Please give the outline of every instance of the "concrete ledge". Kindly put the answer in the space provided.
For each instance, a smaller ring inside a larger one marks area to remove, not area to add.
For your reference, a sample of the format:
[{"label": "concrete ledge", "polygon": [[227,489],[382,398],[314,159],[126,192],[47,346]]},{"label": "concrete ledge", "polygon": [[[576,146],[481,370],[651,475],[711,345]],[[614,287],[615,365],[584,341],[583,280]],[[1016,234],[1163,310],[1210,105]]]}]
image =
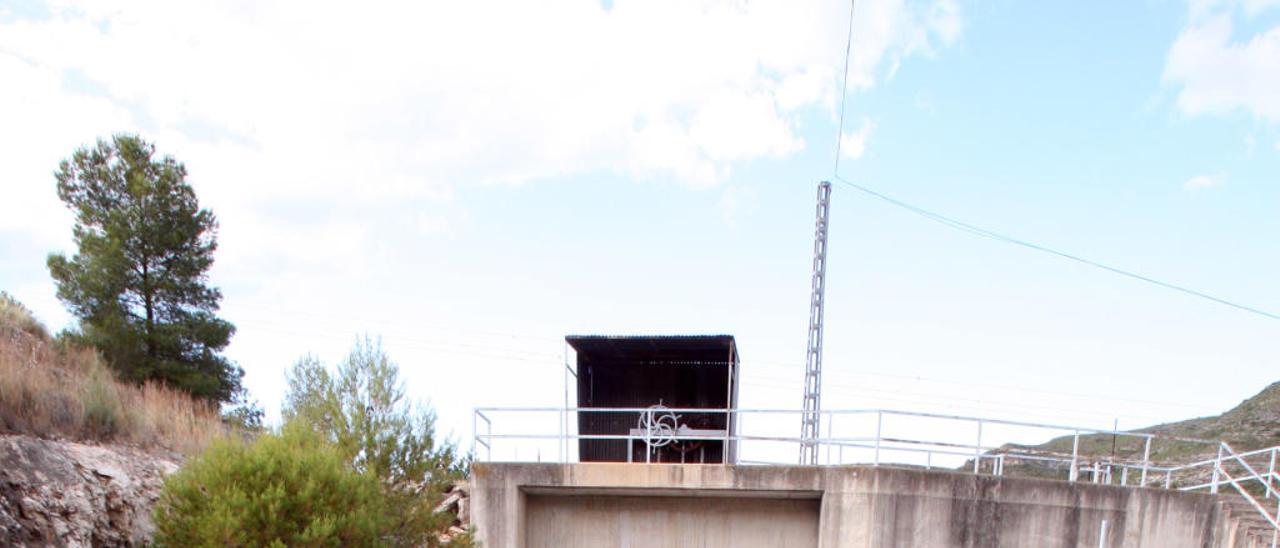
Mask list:
[{"label": "concrete ledge", "polygon": [[[830,467],[579,463],[575,464],[476,463],[473,467],[473,513],[479,539],[489,547],[540,548],[549,538],[568,539],[590,536],[582,546],[681,546],[696,536],[702,546],[728,546],[734,532],[777,518],[777,529],[792,531],[796,543],[771,540],[755,532],[760,544],[733,540],[736,546],[820,546],[824,548],[877,548],[886,546],[973,547],[1095,547],[1205,548],[1226,547],[1228,532],[1217,497],[1202,494],[1024,478],[995,477],[954,472],[868,466]],[[765,500],[818,500],[816,538],[807,540],[805,507],[770,506]],[[538,522],[525,522],[530,498],[536,498]],[[564,502],[563,497],[594,497],[584,504]],[[698,522],[715,525],[697,532]],[[691,522],[690,514],[707,513]],[[647,519],[642,529],[634,520]]]}]

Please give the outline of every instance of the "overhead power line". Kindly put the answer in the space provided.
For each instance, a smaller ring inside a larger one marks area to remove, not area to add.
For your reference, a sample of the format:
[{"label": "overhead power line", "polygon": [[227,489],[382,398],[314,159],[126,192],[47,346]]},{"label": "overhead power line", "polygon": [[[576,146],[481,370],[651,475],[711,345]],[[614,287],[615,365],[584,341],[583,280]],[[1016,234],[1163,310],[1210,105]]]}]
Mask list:
[{"label": "overhead power line", "polygon": [[840,159],[842,152],[842,145],[845,109],[847,94],[847,86],[853,31],[854,16],[856,5],[856,0],[851,0],[849,15],[844,67],[844,71],[842,75],[842,87],[838,134],[837,134],[833,173],[838,175]]},{"label": "overhead power line", "polygon": [[1280,315],[1265,310],[1231,301],[1180,285],[1160,280],[1054,249],[1038,244],[999,233],[927,210],[842,178],[837,174],[835,180],[855,190],[949,227],[975,235],[1053,255],[1116,274],[1196,297],[1274,320],[1280,320]]}]

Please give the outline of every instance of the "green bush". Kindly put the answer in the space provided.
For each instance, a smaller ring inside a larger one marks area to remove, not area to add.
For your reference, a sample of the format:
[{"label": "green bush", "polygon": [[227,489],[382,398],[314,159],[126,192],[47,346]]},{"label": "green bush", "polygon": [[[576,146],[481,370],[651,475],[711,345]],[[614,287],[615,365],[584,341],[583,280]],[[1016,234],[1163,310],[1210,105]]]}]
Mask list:
[{"label": "green bush", "polygon": [[468,538],[455,538],[449,542],[442,541],[439,535],[448,529],[456,517],[451,513],[435,513],[434,509],[446,487],[465,477],[466,462],[458,458],[454,444],[437,440],[434,427],[435,417],[430,408],[409,400],[399,374],[399,367],[386,353],[379,342],[366,336],[357,340],[349,355],[332,371],[317,359],[309,356],[299,360],[287,374],[288,387],[282,413],[287,422],[305,424],[335,445],[351,468],[378,477],[394,509],[396,526],[390,540],[397,546],[467,546]]},{"label": "green bush", "polygon": [[282,434],[264,434],[251,444],[226,440],[216,443],[167,479],[154,512],[157,544],[164,546],[367,546],[386,544],[387,535],[394,526],[387,500],[376,477],[351,470],[337,450],[309,429],[287,425]]}]

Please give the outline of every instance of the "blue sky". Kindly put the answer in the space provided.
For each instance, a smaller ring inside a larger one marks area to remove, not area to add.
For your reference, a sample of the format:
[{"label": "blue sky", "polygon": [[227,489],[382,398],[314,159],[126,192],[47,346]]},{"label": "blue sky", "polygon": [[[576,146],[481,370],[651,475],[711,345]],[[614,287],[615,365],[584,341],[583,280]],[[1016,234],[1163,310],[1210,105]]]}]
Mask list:
[{"label": "blue sky", "polygon": [[[306,352],[337,361],[358,333],[377,334],[405,370],[411,392],[435,404],[444,429],[466,437],[475,405],[558,405],[564,333],[734,333],[744,352],[744,406],[799,408],[816,182],[833,174],[848,5],[840,2],[374,3],[362,14],[273,1],[190,5],[179,2],[0,2],[0,283],[56,328],[68,324],[43,263],[48,251],[70,249],[70,215],[57,203],[51,171],[76,147],[116,131],[137,131],[186,163],[200,198],[221,218],[221,247],[211,279],[225,291],[224,315],[240,329],[227,353],[247,370],[246,384],[274,415],[281,396],[284,369]],[[919,1],[860,0],[855,20],[840,176],[960,220],[1268,310],[1280,308],[1280,3],[1272,0],[1103,2]],[[825,406],[903,408],[1108,427],[1118,418],[1122,427],[1218,412],[1277,380],[1278,322],[1030,251],[960,233],[837,185],[832,212]]]}]

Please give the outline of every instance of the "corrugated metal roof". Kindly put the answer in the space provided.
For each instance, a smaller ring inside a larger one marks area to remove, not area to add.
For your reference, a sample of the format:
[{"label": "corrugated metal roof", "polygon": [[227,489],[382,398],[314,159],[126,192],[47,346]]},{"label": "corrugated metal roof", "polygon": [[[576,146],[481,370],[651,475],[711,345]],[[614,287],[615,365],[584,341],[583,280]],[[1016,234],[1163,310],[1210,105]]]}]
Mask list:
[{"label": "corrugated metal roof", "polygon": [[734,362],[738,361],[735,339],[732,335],[722,334],[707,335],[570,335],[565,337],[566,342],[578,353],[579,361],[601,361],[641,363],[692,363],[725,364],[733,357]]}]

